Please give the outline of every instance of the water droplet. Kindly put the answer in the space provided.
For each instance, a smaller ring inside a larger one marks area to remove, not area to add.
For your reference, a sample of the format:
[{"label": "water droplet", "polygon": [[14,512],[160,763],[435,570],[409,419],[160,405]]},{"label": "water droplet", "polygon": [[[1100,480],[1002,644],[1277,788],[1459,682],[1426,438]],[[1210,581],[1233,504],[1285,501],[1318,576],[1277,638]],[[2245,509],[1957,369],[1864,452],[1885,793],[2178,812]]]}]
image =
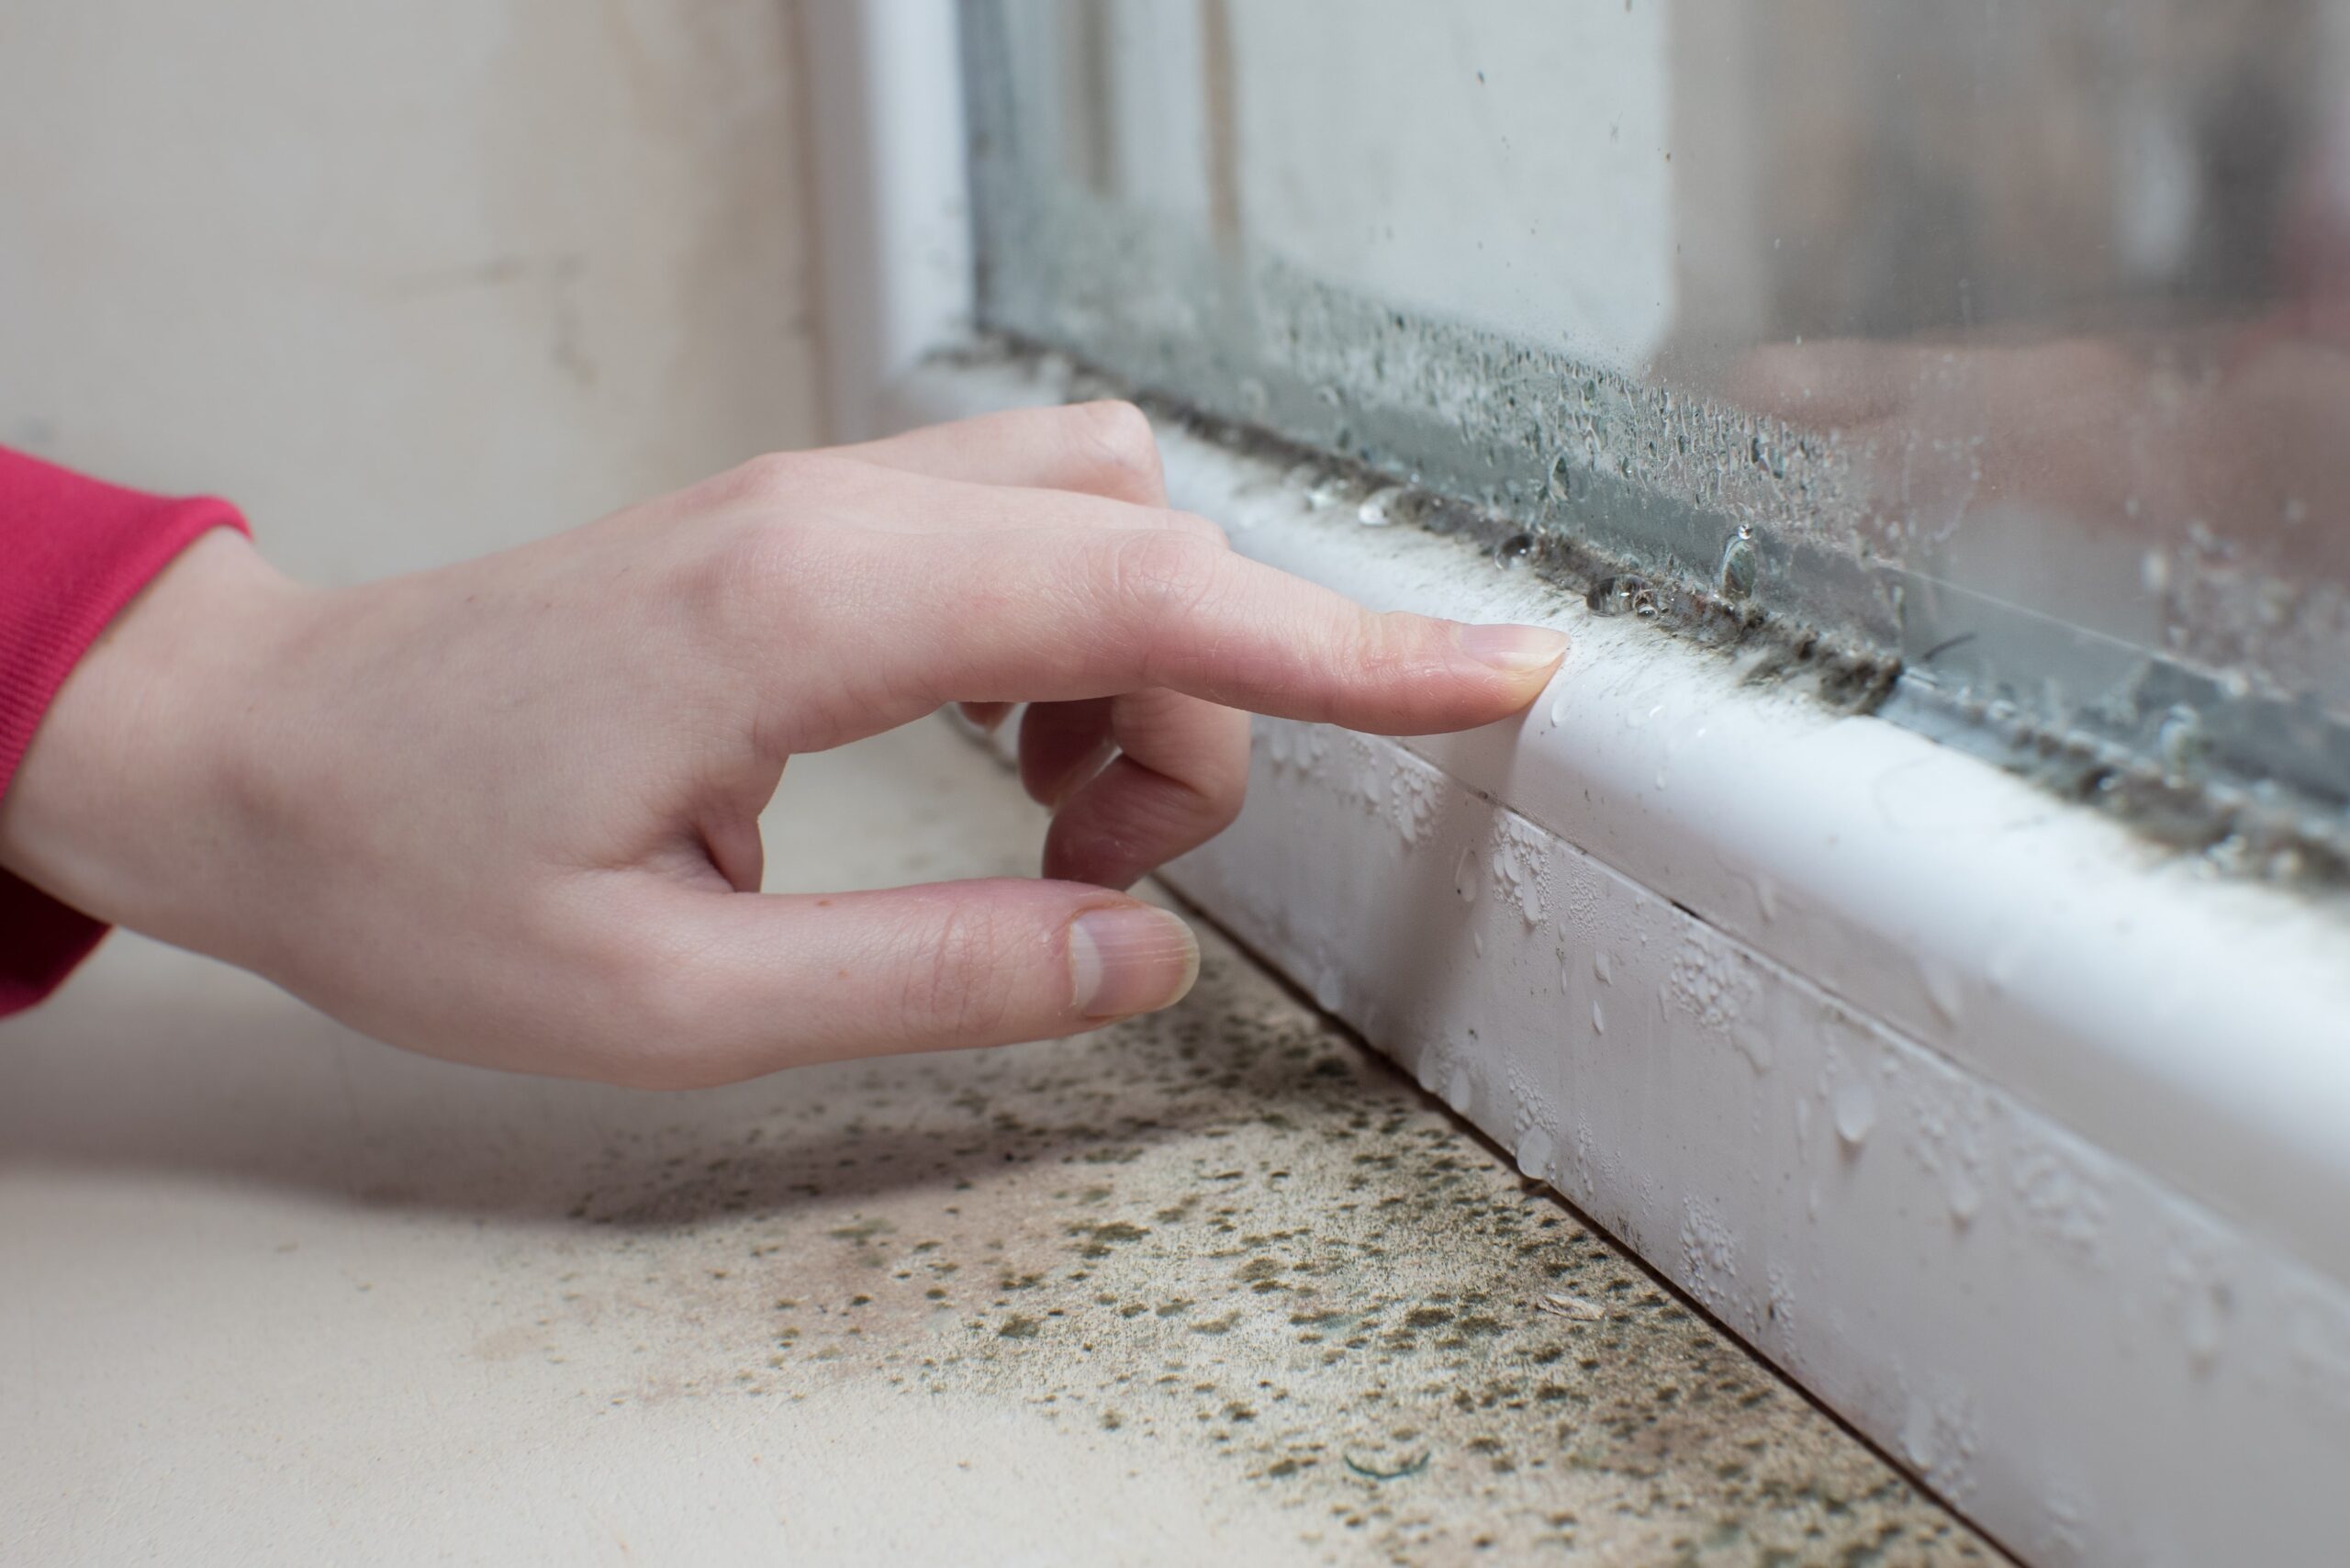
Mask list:
[{"label": "water droplet", "polygon": [[1323,510],[1342,500],[1348,495],[1349,487],[1342,476],[1331,476],[1319,480],[1306,491],[1304,500],[1311,510]]},{"label": "water droplet", "polygon": [[1864,1143],[1875,1123],[1876,1108],[1874,1093],[1865,1082],[1854,1079],[1841,1084],[1833,1093],[1831,1106],[1834,1125],[1839,1137],[1849,1148],[1856,1149]]},{"label": "water droplet", "polygon": [[1546,1129],[1538,1125],[1528,1129],[1518,1143],[1516,1159],[1520,1173],[1532,1180],[1547,1180],[1553,1155],[1553,1140]]},{"label": "water droplet", "polygon": [[1937,1425],[1931,1409],[1923,1399],[1913,1398],[1900,1434],[1901,1450],[1915,1471],[1930,1474],[1935,1470],[1939,1455],[1937,1444]]},{"label": "water droplet", "polygon": [[1561,499],[1570,498],[1572,493],[1572,466],[1569,454],[1562,451],[1554,459],[1550,468],[1549,486],[1551,496]]},{"label": "water droplet", "polygon": [[1761,918],[1766,923],[1775,920],[1779,910],[1779,895],[1774,881],[1766,874],[1758,873],[1754,879],[1753,885]]},{"label": "water droplet", "polygon": [[1593,960],[1594,974],[1598,982],[1604,985],[1612,983],[1612,964],[1609,955],[1603,950],[1595,953]]},{"label": "water droplet", "polygon": [[1571,709],[1570,697],[1563,691],[1554,697],[1548,709],[1549,722],[1554,727],[1561,724]]},{"label": "water droplet", "polygon": [[1718,581],[1721,592],[1727,597],[1736,599],[1747,599],[1753,592],[1759,571],[1759,560],[1750,528],[1742,524],[1726,544],[1718,566]]},{"label": "water droplet", "polygon": [[1651,617],[1656,613],[1657,600],[1654,588],[1646,578],[1634,575],[1625,574],[1603,577],[1595,583],[1586,597],[1587,607],[1597,616],[1611,617],[1630,613]]},{"label": "water droplet", "polygon": [[2198,1371],[2207,1371],[2217,1359],[2222,1336],[2226,1303],[2223,1286],[2192,1283],[2181,1304],[2182,1338],[2191,1361]]},{"label": "water droplet", "polygon": [[2208,750],[2208,739],[2199,714],[2190,707],[2179,705],[2171,707],[2157,730],[2156,744],[2166,782],[2177,788],[2190,780]]},{"label": "water droplet", "polygon": [[1474,932],[1472,935],[1472,946],[1476,956],[1482,958],[1484,953],[1484,943],[1482,932]]},{"label": "water droplet", "polygon": [[1340,1011],[1344,1001],[1344,979],[1335,967],[1324,969],[1317,978],[1314,991],[1315,1002],[1323,1011],[1335,1014]]},{"label": "water droplet", "polygon": [[1399,504],[1405,496],[1402,487],[1391,486],[1376,490],[1362,501],[1357,510],[1358,521],[1366,526],[1385,527],[1393,521]]},{"label": "water droplet", "polygon": [[1591,1016],[1593,1031],[1596,1035],[1604,1036],[1606,1031],[1606,1022],[1601,1002],[1595,997],[1591,1005]]},{"label": "water droplet", "polygon": [[1929,958],[1920,963],[1920,981],[1930,1004],[1945,1023],[1953,1025],[1959,1022],[1963,1008],[1963,992],[1960,980],[1954,969],[1942,959]]},{"label": "water droplet", "polygon": [[1530,557],[1535,548],[1535,542],[1531,535],[1518,532],[1508,537],[1495,546],[1493,557],[1496,564],[1505,569],[1514,568]]},{"label": "water droplet", "polygon": [[1957,1168],[1951,1173],[1946,1189],[1946,1197],[1953,1218],[1962,1227],[1970,1226],[1980,1211],[1983,1201],[1983,1192],[1969,1171]]},{"label": "water droplet", "polygon": [[2142,587],[2146,593],[2153,595],[2163,593],[2169,584],[2170,571],[2167,556],[2160,550],[2149,549],[2142,554],[2140,566]]},{"label": "water droplet", "polygon": [[1465,902],[1474,902],[1479,891],[1479,857],[1474,846],[1463,850],[1456,865],[1453,882],[1457,895]]},{"label": "water droplet", "polygon": [[1473,1103],[1474,1086],[1471,1073],[1465,1065],[1455,1065],[1447,1078],[1445,1092],[1446,1103],[1457,1114],[1467,1115]]}]

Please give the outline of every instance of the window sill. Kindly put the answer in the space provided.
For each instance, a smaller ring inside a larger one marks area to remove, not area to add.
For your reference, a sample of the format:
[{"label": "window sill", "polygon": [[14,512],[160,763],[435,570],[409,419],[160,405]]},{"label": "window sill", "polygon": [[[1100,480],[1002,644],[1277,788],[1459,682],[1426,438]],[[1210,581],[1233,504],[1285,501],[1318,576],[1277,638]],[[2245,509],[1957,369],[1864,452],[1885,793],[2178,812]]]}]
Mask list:
[{"label": "window sill", "polygon": [[[2107,820],[1898,727],[1746,683],[1730,657],[1684,644],[1413,528],[1362,528],[1348,509],[1317,510],[1273,467],[1171,428],[1161,434],[1177,503],[1218,519],[1242,551],[1381,608],[1557,623],[1576,640],[1562,673],[1522,722],[1460,736],[1389,740],[1259,720],[1249,807],[1237,826],[1166,878],[1846,1417],[2028,1557],[2064,1561],[2242,1558],[2319,1540],[2350,1456],[2350,922],[2296,894],[2211,878]],[[930,366],[900,387],[907,417],[939,418],[1061,396],[1036,370]]]}]

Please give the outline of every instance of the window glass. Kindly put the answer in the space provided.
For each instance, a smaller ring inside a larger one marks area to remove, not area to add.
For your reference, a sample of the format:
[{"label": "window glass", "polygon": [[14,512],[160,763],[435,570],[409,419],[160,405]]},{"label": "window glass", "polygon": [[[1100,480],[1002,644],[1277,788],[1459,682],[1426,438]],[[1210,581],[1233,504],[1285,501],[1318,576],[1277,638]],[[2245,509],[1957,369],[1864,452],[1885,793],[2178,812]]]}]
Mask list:
[{"label": "window glass", "polygon": [[1846,693],[2251,865],[2340,868],[2350,767],[2350,0],[2143,0],[2138,5],[1695,0],[1562,5],[1508,0],[965,0],[983,325],[1076,356],[1125,384],[1466,503],[1431,521],[1493,530],[1613,610],[1740,646],[1839,650]]}]

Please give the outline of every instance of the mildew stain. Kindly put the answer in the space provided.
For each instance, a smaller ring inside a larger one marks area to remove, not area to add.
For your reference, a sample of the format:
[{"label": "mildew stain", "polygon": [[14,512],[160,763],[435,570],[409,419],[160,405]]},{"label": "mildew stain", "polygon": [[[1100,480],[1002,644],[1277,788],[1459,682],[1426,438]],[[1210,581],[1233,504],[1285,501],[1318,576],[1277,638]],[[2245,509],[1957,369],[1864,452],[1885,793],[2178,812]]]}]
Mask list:
[{"label": "mildew stain", "polygon": [[[1991,1561],[1982,1543],[1391,1070],[1295,1003],[1210,935],[1201,984],[1183,1008],[1069,1042],[799,1074],[777,1110],[722,1148],[680,1128],[618,1142],[565,1221],[606,1282],[592,1308],[534,1312],[550,1355],[600,1338],[596,1364],[633,1365],[634,1376],[590,1396],[609,1408],[655,1399],[767,1398],[781,1422],[819,1390],[924,1403],[951,1424],[1009,1402],[1142,1463],[1194,1475],[1203,1497],[1232,1488],[1271,1504],[1331,1560],[1514,1561],[1561,1548],[1636,1559],[1806,1560],[1858,1551],[1921,1562]],[[1692,1204],[1683,1235],[1701,1298],[1736,1299],[1739,1259],[1719,1218]],[[1519,1128],[1516,1161],[1591,1188],[1592,1128],[1562,1134],[1539,1114]],[[1422,1078],[1452,1099],[1477,1093],[1461,1052],[1436,1042],[1422,1052]],[[550,1278],[549,1298],[583,1293]],[[1955,1439],[1932,1427],[1937,1459]]]}]

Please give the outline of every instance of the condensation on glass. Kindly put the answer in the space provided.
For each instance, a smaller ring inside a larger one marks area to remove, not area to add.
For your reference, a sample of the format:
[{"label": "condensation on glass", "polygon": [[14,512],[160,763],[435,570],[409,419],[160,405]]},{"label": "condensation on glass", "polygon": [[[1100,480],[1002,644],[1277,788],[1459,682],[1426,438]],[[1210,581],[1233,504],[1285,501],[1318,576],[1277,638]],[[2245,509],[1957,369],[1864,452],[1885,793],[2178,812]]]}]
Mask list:
[{"label": "condensation on glass", "polygon": [[1468,503],[1610,573],[1592,593],[1737,608],[1740,622],[1839,640],[1898,669],[1885,711],[2009,756],[2037,756],[2084,792],[2121,791],[2233,854],[2264,859],[2350,844],[2350,0],[2163,0],[2102,5],[1966,0],[1528,4],[1522,0],[966,0],[983,325],[1075,354],[1130,386],[1331,453]]}]

